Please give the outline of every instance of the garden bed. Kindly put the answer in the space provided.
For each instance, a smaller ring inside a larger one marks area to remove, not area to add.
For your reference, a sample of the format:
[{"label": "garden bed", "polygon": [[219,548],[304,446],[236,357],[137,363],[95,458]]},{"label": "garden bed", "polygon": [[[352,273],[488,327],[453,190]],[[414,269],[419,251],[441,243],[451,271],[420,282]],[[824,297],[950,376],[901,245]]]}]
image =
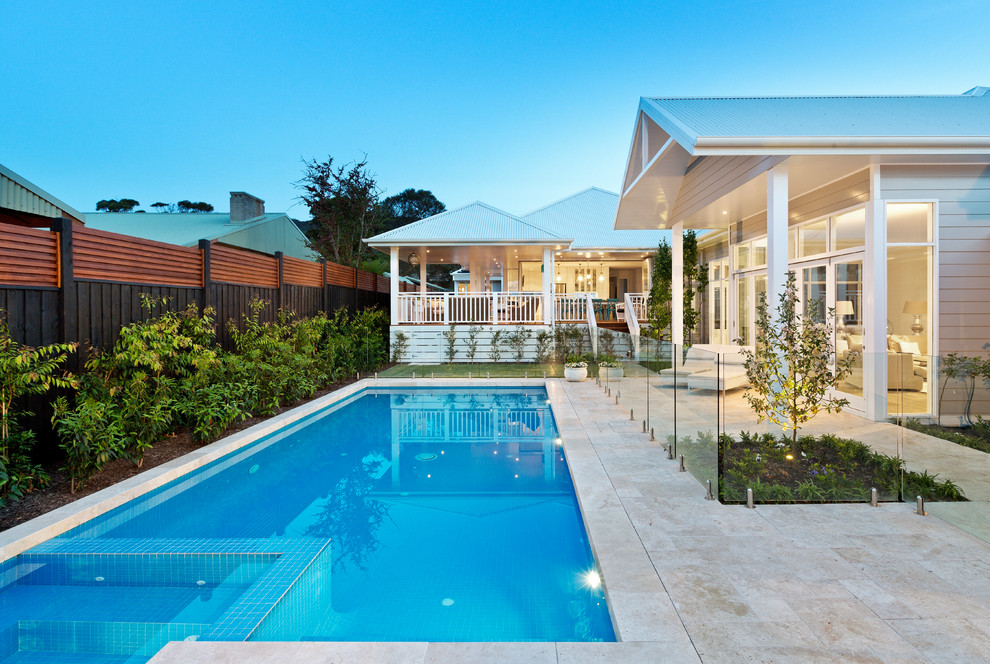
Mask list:
[{"label": "garden bed", "polygon": [[872,488],[876,488],[881,501],[911,500],[919,495],[930,501],[966,501],[961,489],[949,480],[943,481],[932,475],[904,470],[902,460],[877,453],[861,442],[828,435],[800,438],[798,455],[792,453],[790,439],[766,434],[743,433],[736,436],[722,435],[717,450],[713,435],[699,435],[695,441],[688,439],[678,443],[677,454],[684,454],[686,468],[702,482],[709,479],[718,487],[720,501],[729,504],[746,503],[746,488],[752,488],[757,503],[808,503],[869,502]]},{"label": "garden bed", "polygon": [[[187,427],[156,443],[145,453],[141,467],[126,459],[116,459],[107,464],[102,470],[87,481],[84,487],[73,494],[70,490],[70,479],[67,473],[56,466],[48,469],[51,480],[45,487],[32,491],[20,499],[10,501],[0,508],[0,532],[8,529],[101,490],[200,448],[207,443],[197,442]],[[350,377],[316,393],[313,397],[280,408],[276,415],[318,398],[356,381],[356,377]],[[256,417],[239,422],[225,431],[221,437],[227,436],[269,419],[268,417]]]},{"label": "garden bed", "polygon": [[910,418],[901,423],[905,428],[945,440],[986,453],[990,453],[990,422],[985,422],[980,418],[972,427],[956,428],[929,423],[923,423],[916,419]]}]

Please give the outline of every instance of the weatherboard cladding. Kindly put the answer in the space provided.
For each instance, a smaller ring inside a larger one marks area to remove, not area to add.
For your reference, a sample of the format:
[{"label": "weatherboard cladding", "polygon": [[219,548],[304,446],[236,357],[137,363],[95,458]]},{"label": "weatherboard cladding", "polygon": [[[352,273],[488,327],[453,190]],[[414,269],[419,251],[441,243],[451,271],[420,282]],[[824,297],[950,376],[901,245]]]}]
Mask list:
[{"label": "weatherboard cladding", "polygon": [[635,249],[655,249],[662,237],[669,237],[669,232],[650,230],[617,231],[613,228],[619,201],[618,194],[593,187],[524,215],[523,219],[560,236],[573,238],[570,249],[596,248]]},{"label": "weatherboard cladding", "polygon": [[367,241],[372,244],[381,244],[414,242],[435,243],[445,241],[470,242],[499,241],[513,240],[554,242],[571,236],[551,233],[508,213],[480,202],[476,202],[454,210],[450,210],[378,235]]},{"label": "weatherboard cladding", "polygon": [[837,136],[990,136],[990,96],[947,95],[943,96],[829,97],[690,98],[643,98],[643,107],[651,115],[655,112],[667,119],[653,118],[663,125],[675,124],[692,142],[700,137]]}]

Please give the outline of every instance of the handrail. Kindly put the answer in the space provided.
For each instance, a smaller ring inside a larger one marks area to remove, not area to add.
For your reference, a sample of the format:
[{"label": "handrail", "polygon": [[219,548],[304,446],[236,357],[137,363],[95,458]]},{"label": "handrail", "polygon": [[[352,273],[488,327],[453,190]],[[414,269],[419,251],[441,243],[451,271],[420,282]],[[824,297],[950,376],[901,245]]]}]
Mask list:
[{"label": "handrail", "polygon": [[638,360],[640,353],[640,329],[638,313],[635,309],[632,294],[627,292],[624,296],[626,313],[625,314],[625,321],[633,342],[633,351],[634,355],[633,359]]},{"label": "handrail", "polygon": [[516,292],[472,292],[452,293],[448,292],[432,293],[410,292],[397,294],[397,314],[396,319],[398,324],[470,324],[474,323],[491,324],[531,324],[544,322],[550,317],[543,314],[544,300],[542,291],[520,291]]},{"label": "handrail", "polygon": [[590,293],[586,293],[587,318],[593,356],[597,357],[598,353],[598,328],[595,315],[592,294]]}]

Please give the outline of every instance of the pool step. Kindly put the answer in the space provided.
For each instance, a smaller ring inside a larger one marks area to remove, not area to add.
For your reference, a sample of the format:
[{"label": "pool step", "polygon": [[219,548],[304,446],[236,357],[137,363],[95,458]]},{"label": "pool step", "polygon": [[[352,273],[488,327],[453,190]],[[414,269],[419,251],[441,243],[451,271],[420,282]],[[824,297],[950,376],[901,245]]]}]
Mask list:
[{"label": "pool step", "polygon": [[24,664],[36,662],[98,662],[102,664],[131,664],[147,661],[169,641],[179,640],[203,634],[211,628],[210,624],[77,621],[53,621],[23,620],[0,633],[0,664]]}]

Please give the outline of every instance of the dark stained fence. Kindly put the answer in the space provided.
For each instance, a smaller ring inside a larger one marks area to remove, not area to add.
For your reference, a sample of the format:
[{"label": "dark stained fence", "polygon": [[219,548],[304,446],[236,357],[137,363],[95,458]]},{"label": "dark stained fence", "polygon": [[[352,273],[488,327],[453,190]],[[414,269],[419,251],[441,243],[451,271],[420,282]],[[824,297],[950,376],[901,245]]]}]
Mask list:
[{"label": "dark stained fence", "polygon": [[252,251],[203,240],[198,247],[185,247],[91,229],[67,219],[58,219],[51,231],[0,223],[0,304],[15,341],[33,346],[73,340],[97,348],[113,345],[123,326],[149,318],[149,311],[142,307],[142,296],[167,299],[166,308],[182,311],[190,304],[213,307],[216,313],[218,339],[224,348],[231,348],[228,320],[241,327],[253,300],[260,299],[270,303],[261,312],[262,321],[274,320],[278,308],[290,310],[303,317],[344,307],[353,312],[367,306],[389,307],[388,279],[350,267]]}]

